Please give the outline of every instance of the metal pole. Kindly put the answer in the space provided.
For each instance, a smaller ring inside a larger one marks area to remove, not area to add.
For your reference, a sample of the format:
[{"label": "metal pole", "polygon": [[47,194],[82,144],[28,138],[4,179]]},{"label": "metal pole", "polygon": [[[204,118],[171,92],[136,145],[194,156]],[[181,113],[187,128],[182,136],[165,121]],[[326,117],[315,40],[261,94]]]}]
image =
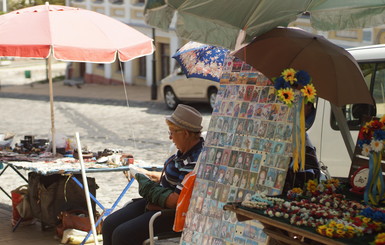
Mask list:
[{"label": "metal pole", "polygon": [[[153,100],[157,100],[157,89],[156,72],[156,53],[154,50],[152,58],[152,78],[151,95],[151,99]],[[155,28],[152,28],[152,36],[154,44],[155,45],[156,45],[155,32]]]},{"label": "metal pole", "polygon": [[52,72],[51,66],[52,60],[52,53],[51,53],[48,58],[48,67],[49,83],[49,87],[50,103],[51,121],[51,127],[52,143],[52,152],[55,157],[56,154],[56,135],[54,119],[54,110],[53,91]]},{"label": "metal pole", "polygon": [[[94,216],[94,212],[92,208],[89,190],[87,178],[85,168],[84,161],[82,153],[82,149],[80,141],[80,137],[79,132],[76,132],[75,135],[77,143],[77,147],[79,159],[80,161],[82,178],[83,182],[84,189],[88,211],[90,221],[91,225],[91,229],[93,233],[94,239],[94,244],[98,245],[98,240],[95,223]],[[83,244],[86,242],[86,238],[82,243]]]}]

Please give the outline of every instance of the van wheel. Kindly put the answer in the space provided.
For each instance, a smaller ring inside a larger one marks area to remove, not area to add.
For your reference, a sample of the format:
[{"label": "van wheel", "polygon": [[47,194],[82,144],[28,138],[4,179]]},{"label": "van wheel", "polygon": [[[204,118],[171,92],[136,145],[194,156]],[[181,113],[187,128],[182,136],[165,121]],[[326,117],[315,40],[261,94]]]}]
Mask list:
[{"label": "van wheel", "polygon": [[217,89],[211,88],[208,93],[208,95],[209,103],[212,109],[214,109],[216,99],[217,93]]},{"label": "van wheel", "polygon": [[164,93],[164,99],[166,106],[170,109],[175,109],[180,102],[173,91],[172,88],[168,87],[166,87]]}]

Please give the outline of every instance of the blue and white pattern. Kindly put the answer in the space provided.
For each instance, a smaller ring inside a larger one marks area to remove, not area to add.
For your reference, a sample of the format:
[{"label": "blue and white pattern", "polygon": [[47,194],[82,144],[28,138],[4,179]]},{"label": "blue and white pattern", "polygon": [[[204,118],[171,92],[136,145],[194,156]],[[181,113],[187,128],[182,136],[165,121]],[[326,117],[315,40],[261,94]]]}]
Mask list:
[{"label": "blue and white pattern", "polygon": [[230,51],[224,48],[208,45],[196,42],[189,42],[179,49],[173,56],[178,62],[180,64],[183,71],[188,78],[193,77],[211,80],[214,81],[219,82],[220,78],[221,78],[224,59]]}]

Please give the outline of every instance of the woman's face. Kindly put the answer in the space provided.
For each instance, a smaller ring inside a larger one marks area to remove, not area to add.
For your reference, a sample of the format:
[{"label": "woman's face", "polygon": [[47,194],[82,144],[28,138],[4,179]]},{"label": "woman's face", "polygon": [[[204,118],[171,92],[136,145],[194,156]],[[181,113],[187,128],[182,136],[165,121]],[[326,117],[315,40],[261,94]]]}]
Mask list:
[{"label": "woman's face", "polygon": [[237,174],[235,174],[233,178],[233,183],[237,184],[239,180],[239,175]]},{"label": "woman's face", "polygon": [[216,157],[218,159],[220,159],[222,154],[220,151],[218,151]]},{"label": "woman's face", "polygon": [[251,176],[249,186],[252,187],[255,185],[255,179],[256,178],[252,177]]},{"label": "woman's face", "polygon": [[229,156],[227,152],[224,154],[223,161],[225,163],[227,163],[228,159]]},{"label": "woman's face", "polygon": [[220,171],[219,174],[219,178],[222,179],[224,175],[224,171]]},{"label": "woman's face", "polygon": [[243,159],[242,155],[241,157],[240,155],[238,158],[238,163],[242,163]]},{"label": "woman's face", "polygon": [[283,179],[283,175],[279,174],[281,175],[278,175],[278,182],[280,183]]},{"label": "woman's face", "polygon": [[266,177],[266,172],[265,171],[261,171],[259,175],[259,184],[262,184],[264,181]]},{"label": "woman's face", "polygon": [[247,182],[246,178],[242,178],[241,182],[241,186],[244,187],[246,186],[246,182]]}]

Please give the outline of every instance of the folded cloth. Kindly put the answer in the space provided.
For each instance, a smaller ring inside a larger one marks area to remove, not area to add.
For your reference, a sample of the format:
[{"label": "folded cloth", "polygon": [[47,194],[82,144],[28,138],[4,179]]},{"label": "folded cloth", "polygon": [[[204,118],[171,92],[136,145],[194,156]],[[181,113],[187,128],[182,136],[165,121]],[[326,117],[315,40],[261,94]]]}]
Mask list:
[{"label": "folded cloth", "polygon": [[163,208],[166,208],[166,201],[168,197],[172,192],[173,194],[173,190],[166,188],[155,182],[149,179],[147,176],[140,173],[136,173],[134,178],[138,181],[139,185],[139,194],[149,202],[158,205]]}]

